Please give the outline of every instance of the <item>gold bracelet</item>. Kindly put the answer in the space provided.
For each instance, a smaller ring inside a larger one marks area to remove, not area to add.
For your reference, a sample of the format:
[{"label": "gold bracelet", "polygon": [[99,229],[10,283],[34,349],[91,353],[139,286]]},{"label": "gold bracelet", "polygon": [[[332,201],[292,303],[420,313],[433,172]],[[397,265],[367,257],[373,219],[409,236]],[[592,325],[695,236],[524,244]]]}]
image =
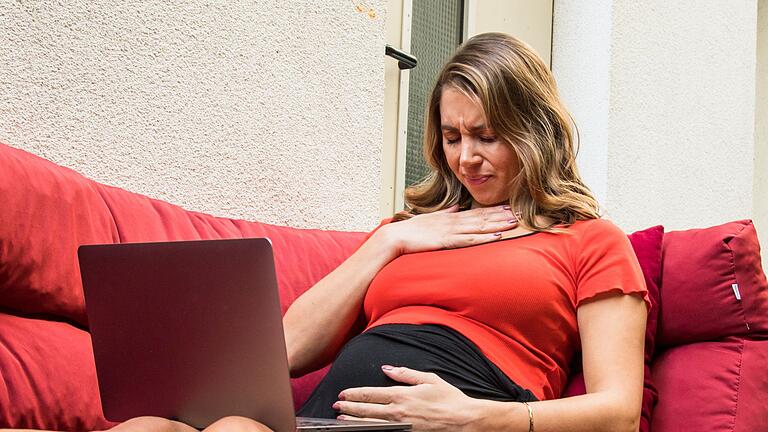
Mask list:
[{"label": "gold bracelet", "polygon": [[525,406],[527,408],[529,419],[529,428],[528,432],[534,432],[534,422],[533,411],[528,402],[522,402]]}]

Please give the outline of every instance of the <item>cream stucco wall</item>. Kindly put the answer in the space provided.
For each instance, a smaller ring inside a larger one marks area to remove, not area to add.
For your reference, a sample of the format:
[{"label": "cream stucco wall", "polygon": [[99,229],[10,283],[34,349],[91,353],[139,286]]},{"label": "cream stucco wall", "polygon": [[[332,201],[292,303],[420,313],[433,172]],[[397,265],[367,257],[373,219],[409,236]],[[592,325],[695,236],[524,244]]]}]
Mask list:
[{"label": "cream stucco wall", "polygon": [[768,0],[759,0],[757,42],[757,84],[755,148],[755,178],[753,191],[755,202],[755,221],[760,238],[763,260],[763,268],[768,270]]},{"label": "cream stucco wall", "polygon": [[552,39],[552,18],[553,0],[465,0],[466,17],[465,22],[465,33],[467,38],[480,33],[491,32],[500,32],[512,34],[529,44],[543,60],[546,64],[550,64]]},{"label": "cream stucco wall", "polygon": [[[65,3],[0,0],[0,141],[27,150],[77,170],[93,179],[162,199],[202,212],[295,226],[343,229],[369,229],[378,219],[383,106],[384,46],[383,1],[209,2],[204,1],[96,2],[77,0]],[[363,3],[370,11],[355,7]]]},{"label": "cream stucco wall", "polygon": [[588,3],[555,1],[553,48],[553,68],[564,98],[580,126],[582,146],[580,166],[585,178],[604,204],[608,216],[628,231],[661,223],[670,230],[713,225],[735,219],[753,217],[753,173],[755,165],[755,85],[757,13],[756,1],[693,0],[638,2],[630,0],[605,0]]}]

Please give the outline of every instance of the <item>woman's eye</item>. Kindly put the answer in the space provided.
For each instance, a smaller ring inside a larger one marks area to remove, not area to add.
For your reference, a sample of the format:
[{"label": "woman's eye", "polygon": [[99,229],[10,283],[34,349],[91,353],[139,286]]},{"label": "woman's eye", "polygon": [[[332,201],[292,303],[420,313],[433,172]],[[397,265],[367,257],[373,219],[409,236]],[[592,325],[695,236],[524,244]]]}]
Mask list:
[{"label": "woman's eye", "polygon": [[459,138],[447,137],[445,137],[445,140],[447,144],[454,144],[458,142],[459,140]]},{"label": "woman's eye", "polygon": [[492,143],[497,141],[497,138],[494,136],[483,136],[479,137],[481,142],[488,143]]}]

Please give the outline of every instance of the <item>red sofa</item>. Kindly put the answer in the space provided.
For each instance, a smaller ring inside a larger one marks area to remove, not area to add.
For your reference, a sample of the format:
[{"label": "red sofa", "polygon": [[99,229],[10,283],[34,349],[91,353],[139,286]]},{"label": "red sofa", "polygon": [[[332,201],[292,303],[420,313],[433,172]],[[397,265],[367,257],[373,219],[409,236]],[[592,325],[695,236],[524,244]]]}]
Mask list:
[{"label": "red sofa", "polygon": [[[269,237],[273,243],[283,310],[306,289],[345,259],[363,241],[364,233],[307,230],[213,217],[88,180],[79,174],[28,153],[0,144],[0,427],[67,430],[94,430],[112,426],[102,415],[76,256],[79,244],[247,237]],[[630,235],[644,271],[654,305],[649,316],[645,402],[642,431],[768,431],[768,285],[761,267],[756,232],[750,221],[736,221],[712,228],[665,233],[660,226]],[[293,381],[295,404],[300,405],[325,371],[320,371]],[[583,383],[576,369],[566,395],[583,393]]]}]

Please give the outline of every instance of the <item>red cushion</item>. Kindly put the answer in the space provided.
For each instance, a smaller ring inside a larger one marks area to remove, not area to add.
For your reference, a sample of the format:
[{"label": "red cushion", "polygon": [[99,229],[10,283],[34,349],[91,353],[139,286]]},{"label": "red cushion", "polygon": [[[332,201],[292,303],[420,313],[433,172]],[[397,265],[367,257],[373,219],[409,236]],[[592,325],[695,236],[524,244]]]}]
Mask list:
[{"label": "red cushion", "polygon": [[59,166],[26,152],[0,144],[0,307],[23,313],[35,313],[55,315],[85,325],[86,319],[82,289],[76,258],[76,249],[79,243],[107,243],[116,240],[115,228],[108,211],[92,182],[73,171]]},{"label": "red cushion", "polygon": [[765,399],[768,394],[768,373],[766,373],[766,365],[768,365],[768,341],[763,340],[759,341],[745,339],[741,360],[741,376],[739,382],[739,394],[736,409],[736,432],[743,432],[763,430],[768,429],[768,406]]},{"label": "red cushion", "polygon": [[[754,225],[747,219],[704,229],[670,232],[665,235],[663,254],[663,285],[661,291],[661,301],[662,305],[658,336],[660,345],[671,346],[701,341],[711,341],[730,336],[743,335],[765,339],[768,335],[768,283],[761,267],[758,240]],[[734,293],[733,284],[738,284],[741,300]]]},{"label": "red cushion", "polygon": [[[658,398],[658,393],[653,381],[650,366],[655,347],[655,341],[659,311],[659,288],[661,281],[661,257],[664,228],[660,226],[656,226],[628,235],[643,273],[648,292],[651,305],[648,315],[645,340],[645,359],[644,382],[640,431],[645,432],[650,431],[650,424],[654,407]],[[564,392],[563,397],[567,397],[585,394],[586,390],[582,371],[581,373],[581,360],[577,358],[574,365],[576,370],[573,374]]]},{"label": "red cushion", "polygon": [[768,392],[768,375],[765,371],[768,364],[768,341],[753,341],[738,337],[730,337],[718,342],[702,342],[674,347],[660,354],[653,365],[653,372],[658,388],[661,402],[654,411],[652,427],[654,432],[701,431],[745,432],[765,431],[768,424],[768,408],[765,403],[765,397]]},{"label": "red cushion", "polygon": [[[653,432],[688,430],[756,431],[765,429],[768,410],[764,397],[768,392],[768,339],[768,283],[762,270],[756,231],[751,221],[743,220],[708,228],[667,233],[664,240],[663,261],[663,282],[661,290],[661,313],[658,336],[660,346],[670,347],[654,360],[653,371],[661,402],[653,414]],[[733,284],[737,284],[741,300],[737,299]]]},{"label": "red cushion", "polygon": [[89,333],[62,322],[23,318],[0,313],[0,369],[2,376],[0,383],[0,427],[64,430],[85,430],[104,429],[114,425],[103,418]]}]

